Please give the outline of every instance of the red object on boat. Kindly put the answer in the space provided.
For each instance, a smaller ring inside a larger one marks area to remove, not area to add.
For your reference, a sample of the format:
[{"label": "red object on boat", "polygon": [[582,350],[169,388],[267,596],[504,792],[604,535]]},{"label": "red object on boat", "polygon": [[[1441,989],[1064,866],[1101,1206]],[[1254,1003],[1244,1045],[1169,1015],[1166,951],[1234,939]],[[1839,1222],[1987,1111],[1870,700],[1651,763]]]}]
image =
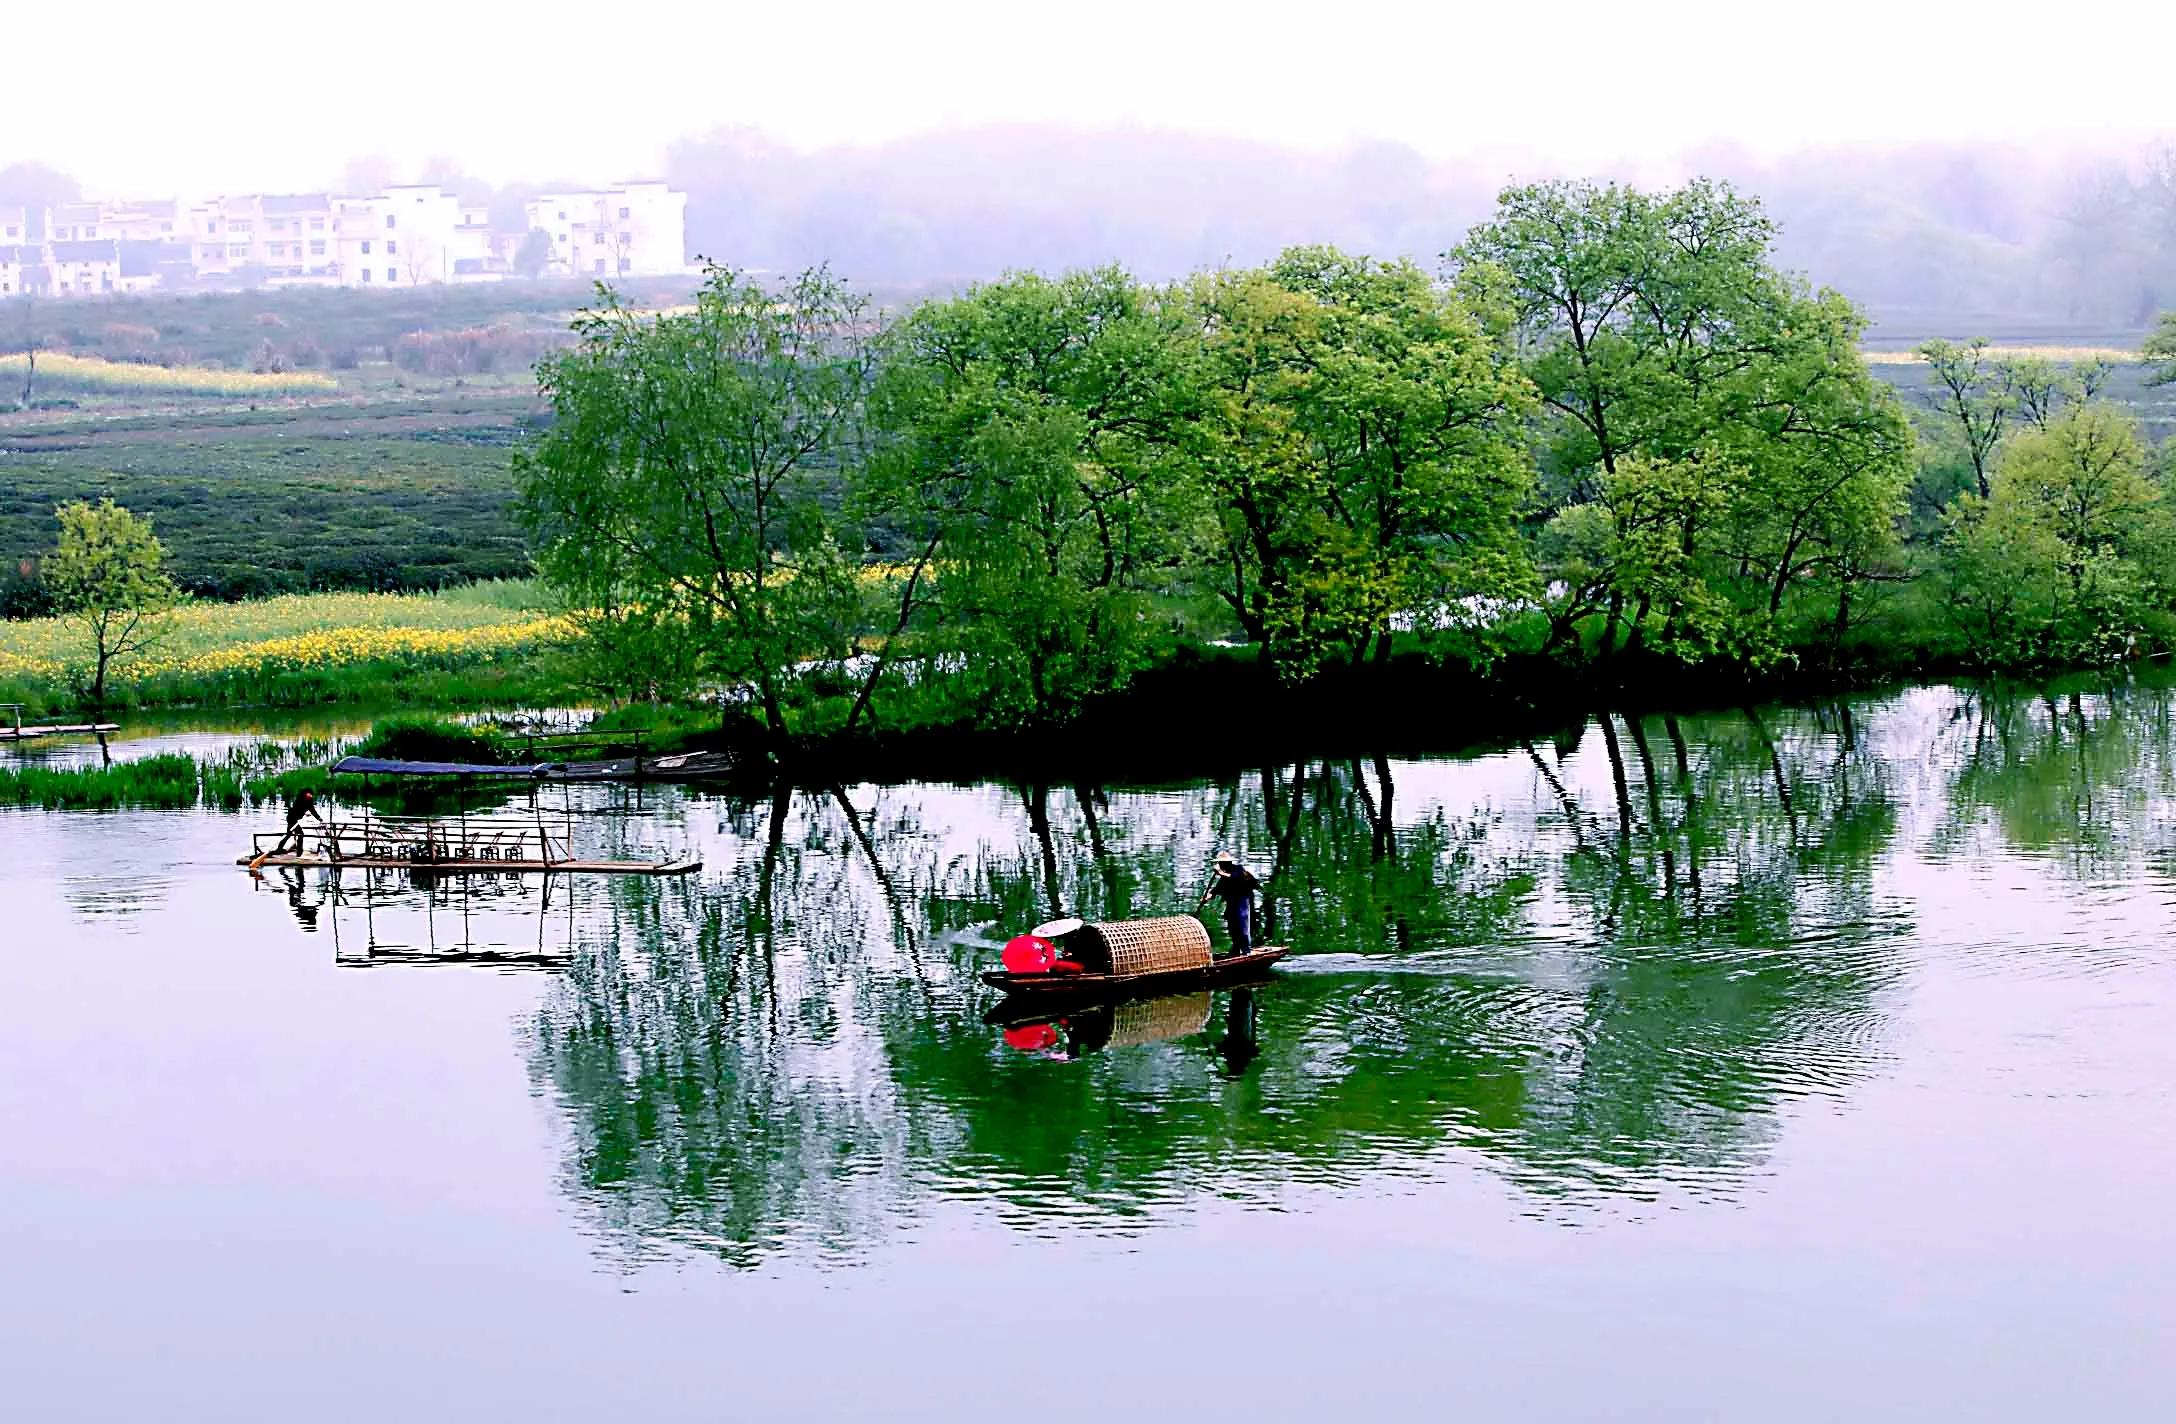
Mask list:
[{"label": "red object on boat", "polygon": [[1001,953],[1001,961],[1005,970],[1013,974],[1043,974],[1051,972],[1057,960],[1056,947],[1049,941],[1030,934],[1015,937],[1006,944]]},{"label": "red object on boat", "polygon": [[1004,1040],[1009,1047],[1019,1051],[1036,1052],[1047,1050],[1055,1046],[1060,1038],[1055,1024],[1045,1022],[1015,1026],[1004,1031]]}]

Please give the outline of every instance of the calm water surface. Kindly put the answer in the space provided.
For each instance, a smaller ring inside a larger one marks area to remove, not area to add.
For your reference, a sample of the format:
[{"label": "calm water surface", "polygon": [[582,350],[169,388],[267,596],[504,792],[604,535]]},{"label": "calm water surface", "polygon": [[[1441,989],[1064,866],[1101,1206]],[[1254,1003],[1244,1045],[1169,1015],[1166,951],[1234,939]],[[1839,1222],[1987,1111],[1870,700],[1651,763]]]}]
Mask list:
[{"label": "calm water surface", "polygon": [[[0,813],[0,1416],[29,1420],[686,1417],[1341,1417],[1388,1406],[1444,1418],[2165,1418],[2176,1375],[2169,1278],[2176,1267],[2176,952],[2176,695],[2153,681],[1998,692],[1930,689],[1793,711],[1598,720],[1550,739],[1460,758],[1336,757],[1184,786],[869,785],[750,804],[652,789],[573,792],[580,845],[598,853],[700,852],[703,872],[674,881],[248,875],[233,863],[262,816]],[[1108,917],[1190,904],[1209,854],[1229,844],[1265,871],[1284,972],[1253,993],[1171,997],[1006,1033],[976,977],[1003,935],[1058,911]],[[167,731],[159,745],[226,745],[210,730]]]}]

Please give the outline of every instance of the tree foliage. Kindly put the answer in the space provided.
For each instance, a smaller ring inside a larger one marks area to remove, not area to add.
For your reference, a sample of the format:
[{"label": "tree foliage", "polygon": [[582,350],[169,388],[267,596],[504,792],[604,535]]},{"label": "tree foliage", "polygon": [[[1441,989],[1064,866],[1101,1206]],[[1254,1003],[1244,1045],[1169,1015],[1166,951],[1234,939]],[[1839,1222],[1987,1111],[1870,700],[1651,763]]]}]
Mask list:
[{"label": "tree foliage", "polygon": [[44,564],[44,580],[57,611],[80,628],[88,646],[90,671],[87,693],[93,706],[103,706],[110,674],[155,646],[166,630],[162,616],[179,602],[179,592],[165,569],[165,552],[149,521],[106,499],[95,505],[79,501],[60,506],[56,512],[60,528],[58,547]]},{"label": "tree foliage", "polygon": [[2156,386],[2176,383],[2176,312],[2161,314],[2157,327],[2144,342],[2141,356],[2155,367],[2147,382]]},{"label": "tree foliage", "polygon": [[2170,592],[2167,511],[2162,493],[2146,476],[2144,448],[2132,419],[2104,402],[2074,406],[2045,427],[2018,437],[2005,448],[1988,500],[1962,500],[1953,518],[1949,543],[1951,606],[1978,655],[1990,662],[2079,659],[2114,655],[2126,650]]},{"label": "tree foliage", "polygon": [[[1867,319],[1850,301],[1778,268],[1774,226],[1756,201],[1704,180],[1661,194],[1586,182],[1513,187],[1436,274],[1323,246],[1157,288],[1109,266],[1054,277],[1022,272],[893,313],[881,332],[862,299],[821,268],[779,288],[713,268],[692,311],[638,312],[607,291],[576,326],[577,344],[540,367],[556,420],[517,465],[544,572],[585,625],[599,686],[628,694],[742,697],[774,733],[970,722],[996,728],[1065,723],[1167,657],[1180,641],[1240,636],[1286,685],[1404,654],[1469,674],[1502,656],[1664,658],[1745,668],[1856,664],[1873,644],[1856,635],[1900,606],[1920,609],[1913,649],[1993,663],[2102,655],[2142,637],[2176,642],[2176,527],[2137,430],[2097,396],[2109,370],[1939,341],[1919,347],[1931,394],[1924,439],[1860,352]],[[1928,565],[1938,572],[1913,605],[1888,593]]]},{"label": "tree foliage", "polygon": [[1061,720],[1092,695],[1122,687],[1149,659],[1154,641],[1145,595],[1170,583],[1184,562],[1191,515],[1173,445],[1188,394],[1180,368],[1179,326],[1171,305],[1112,267],[1052,279],[1023,273],[914,310],[891,331],[876,410],[886,438],[866,473],[865,496],[873,512],[895,523],[937,568],[933,592],[938,635],[929,641],[957,671],[951,688],[984,718],[1009,723],[1039,716]]},{"label": "tree foliage", "polygon": [[1538,592],[1515,521],[1530,486],[1520,421],[1531,405],[1530,387],[1503,356],[1508,315],[1498,303],[1471,303],[1437,285],[1411,263],[1382,263],[1324,248],[1301,248],[1258,271],[1227,272],[1196,280],[1191,293],[1199,324],[1203,411],[1194,448],[1220,537],[1220,592],[1243,627],[1285,678],[1303,677],[1327,661],[1387,654],[1401,616],[1425,632],[1484,629],[1505,603]]},{"label": "tree foliage", "polygon": [[1719,652],[1764,659],[1786,639],[1792,601],[1817,606],[1838,634],[1850,624],[1852,590],[1881,576],[1890,558],[1914,445],[1900,409],[1868,372],[1856,349],[1864,318],[1836,293],[1810,291],[1769,264],[1774,228],[1757,205],[1722,185],[1699,182],[1660,197],[1613,185],[1557,182],[1507,190],[1498,214],[1447,256],[1463,286],[1505,290],[1516,313],[1519,351],[1547,413],[1538,433],[1540,546],[1549,583],[1550,646],[1568,645],[1591,616],[1603,616],[1602,647],[1660,645],[1692,658]]},{"label": "tree foliage", "polygon": [[804,663],[849,656],[859,600],[854,558],[841,547],[823,498],[842,460],[853,461],[873,359],[866,303],[823,269],[808,271],[777,292],[732,270],[712,267],[691,311],[652,316],[626,308],[609,289],[575,324],[577,345],[539,365],[540,383],[555,412],[550,431],[516,462],[517,481],[546,579],[599,626],[605,647],[640,662],[677,643],[686,656],[654,665],[684,693],[697,681],[747,690],[773,733],[785,730],[787,703]]}]

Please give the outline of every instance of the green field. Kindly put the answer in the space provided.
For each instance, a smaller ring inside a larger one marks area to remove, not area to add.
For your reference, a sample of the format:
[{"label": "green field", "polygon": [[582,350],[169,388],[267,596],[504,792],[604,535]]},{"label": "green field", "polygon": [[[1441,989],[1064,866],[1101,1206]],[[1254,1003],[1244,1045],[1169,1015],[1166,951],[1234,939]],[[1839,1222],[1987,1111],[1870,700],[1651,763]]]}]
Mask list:
[{"label": "green field", "polygon": [[452,393],[342,407],[309,405],[109,421],[78,418],[0,425],[0,578],[54,546],[54,507],[67,500],[108,498],[152,519],[182,586],[202,598],[225,599],[324,589],[425,590],[528,573],[525,541],[511,519],[510,447],[540,415],[532,395]]},{"label": "green field", "polygon": [[[252,372],[276,363],[280,369],[347,371],[374,361],[392,361],[397,343],[411,333],[489,329],[556,334],[564,332],[570,312],[591,300],[592,288],[581,281],[550,281],[424,287],[399,291],[287,289],[189,295],[149,294],[94,301],[0,303],[0,352],[19,352],[33,340],[42,349],[119,361]],[[686,278],[640,279],[626,285],[631,299],[644,305],[682,301],[694,283]]]}]

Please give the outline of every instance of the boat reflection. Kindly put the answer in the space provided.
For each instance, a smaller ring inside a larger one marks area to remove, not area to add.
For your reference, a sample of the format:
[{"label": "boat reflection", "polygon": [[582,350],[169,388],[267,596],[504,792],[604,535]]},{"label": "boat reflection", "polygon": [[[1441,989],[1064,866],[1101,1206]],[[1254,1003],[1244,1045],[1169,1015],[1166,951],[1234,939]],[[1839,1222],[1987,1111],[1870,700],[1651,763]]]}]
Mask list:
[{"label": "boat reflection", "polygon": [[1002,1029],[1003,1042],[1013,1050],[1067,1060],[1110,1049],[1173,1041],[1206,1032],[1212,1012],[1212,994],[1203,992],[1072,1004],[1061,1008],[1015,997],[1000,1002],[984,1015],[984,1022]]}]

